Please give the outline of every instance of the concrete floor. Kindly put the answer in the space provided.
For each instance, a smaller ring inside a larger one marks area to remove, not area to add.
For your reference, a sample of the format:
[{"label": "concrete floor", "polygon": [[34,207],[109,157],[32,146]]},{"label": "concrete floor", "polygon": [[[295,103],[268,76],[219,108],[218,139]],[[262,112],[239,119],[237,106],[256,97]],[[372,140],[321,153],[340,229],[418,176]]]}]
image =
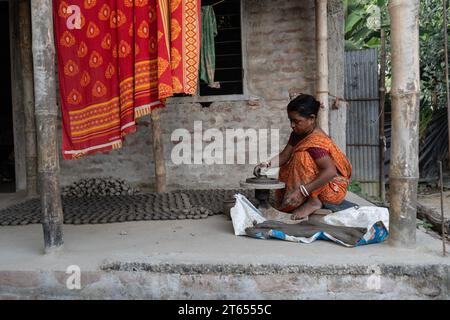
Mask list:
[{"label": "concrete floor", "polygon": [[2,209],[7,207],[27,200],[26,193],[24,192],[19,192],[15,193],[0,193],[0,209]]},{"label": "concrete floor", "polygon": [[[76,264],[85,270],[98,270],[105,260],[133,261],[142,259],[154,262],[175,263],[265,263],[285,263],[289,264],[306,263],[320,264],[333,262],[340,263],[347,261],[347,255],[353,250],[364,253],[364,255],[354,254],[355,262],[361,262],[378,256],[384,259],[388,256],[397,261],[398,255],[394,253],[386,256],[384,252],[388,247],[384,244],[380,246],[376,245],[365,248],[348,249],[335,244],[321,241],[311,245],[297,244],[274,240],[266,241],[234,236],[232,224],[225,216],[220,215],[198,220],[145,221],[90,225],[64,225],[64,237],[65,243],[63,252],[52,256],[43,256],[43,233],[41,225],[35,225],[0,227],[0,270],[65,270],[69,264]],[[24,201],[24,194],[2,194],[0,198],[0,208]],[[370,205],[372,204],[353,194],[349,194],[347,199],[361,205]],[[422,248],[428,238],[424,235],[420,235],[418,248]],[[429,256],[439,260],[438,253],[439,243],[435,242],[436,254]],[[432,246],[423,251],[429,253]],[[408,255],[413,256],[411,251],[407,250]]]},{"label": "concrete floor", "polygon": [[[442,242],[417,229],[417,243],[414,249],[403,249],[390,247],[387,242],[354,248],[346,248],[330,242],[318,241],[311,244],[299,244],[277,240],[259,240],[247,237],[234,236],[231,221],[224,216],[215,216],[200,220],[148,221],[93,225],[64,225],[64,251],[50,255],[43,255],[43,234],[41,225],[0,227],[0,299],[15,291],[14,297],[24,297],[24,293],[11,284],[11,278],[17,277],[23,279],[20,272],[55,272],[64,273],[69,265],[78,265],[82,272],[100,273],[152,270],[152,277],[160,270],[158,266],[166,266],[160,274],[181,273],[179,266],[201,266],[198,270],[190,269],[192,273],[210,274],[215,266],[222,266],[215,273],[219,280],[222,272],[228,266],[239,266],[230,272],[238,276],[235,280],[239,283],[239,275],[244,273],[251,277],[252,270],[258,266],[267,266],[257,272],[272,274],[277,273],[286,268],[300,268],[295,273],[308,272],[315,269],[319,270],[333,266],[332,270],[324,271],[330,279],[330,272],[339,280],[343,271],[346,275],[354,273],[367,277],[376,270],[381,274],[385,272],[382,266],[390,266],[387,277],[396,287],[403,275],[392,274],[405,267],[409,270],[419,270],[420,277],[435,277],[439,288],[432,291],[431,297],[447,298],[450,285],[450,245],[447,246],[447,257],[442,257]],[[132,298],[180,298],[175,293],[179,288],[171,292],[168,283],[167,292],[173,293],[167,295],[143,292],[130,297],[128,291],[118,297]],[[36,291],[31,298],[59,297],[65,293],[50,291]],[[212,298],[238,298],[230,286],[230,294],[223,296],[216,296],[211,293]],[[204,298],[203,291],[186,295],[192,298]],[[444,278],[432,274],[437,266]],[[315,297],[330,297],[328,293],[318,294],[317,287]],[[275,296],[258,295],[255,291],[253,297],[271,298]],[[364,202],[350,194],[349,200]],[[420,298],[422,293],[415,292],[411,297]],[[118,283],[108,278],[108,286]],[[401,291],[411,293],[411,280],[406,291]],[[17,202],[18,198],[10,197],[9,202]],[[393,294],[392,288],[386,290],[385,294]],[[17,276],[12,276],[11,272],[19,272]],[[429,286],[431,282],[427,279],[424,283]],[[140,266],[143,270],[137,270],[135,266]],[[49,283],[46,277],[42,282]],[[5,197],[1,201],[3,206],[5,202]],[[98,297],[92,293],[89,297]],[[285,298],[280,292],[279,298]],[[246,296],[243,288],[242,297]],[[144,281],[134,279],[129,281]]]},{"label": "concrete floor", "polygon": [[443,258],[441,242],[418,230],[417,235],[417,243],[415,249],[405,249],[391,248],[387,242],[354,248],[346,248],[330,242],[320,241],[310,244],[299,244],[276,240],[259,240],[247,237],[234,237],[232,223],[223,216],[214,216],[204,220],[146,221],[96,225],[64,225],[64,251],[54,255],[43,255],[43,238],[41,225],[35,225],[8,227],[0,227],[0,270],[66,270],[67,266],[74,264],[79,265],[82,270],[98,270],[105,261],[130,261],[177,264],[202,263],[221,264],[225,263],[242,264],[306,264],[310,265],[347,264],[397,264],[401,263],[418,265],[425,264],[450,264],[450,257]]}]

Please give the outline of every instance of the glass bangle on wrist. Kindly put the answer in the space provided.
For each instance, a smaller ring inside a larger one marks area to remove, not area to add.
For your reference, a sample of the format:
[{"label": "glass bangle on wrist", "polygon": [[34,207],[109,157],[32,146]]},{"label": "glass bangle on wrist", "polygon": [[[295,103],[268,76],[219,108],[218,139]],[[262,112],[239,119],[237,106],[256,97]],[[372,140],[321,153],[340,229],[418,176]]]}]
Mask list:
[{"label": "glass bangle on wrist", "polygon": [[304,185],[300,185],[300,191],[304,197],[309,197],[309,194],[305,186]]}]

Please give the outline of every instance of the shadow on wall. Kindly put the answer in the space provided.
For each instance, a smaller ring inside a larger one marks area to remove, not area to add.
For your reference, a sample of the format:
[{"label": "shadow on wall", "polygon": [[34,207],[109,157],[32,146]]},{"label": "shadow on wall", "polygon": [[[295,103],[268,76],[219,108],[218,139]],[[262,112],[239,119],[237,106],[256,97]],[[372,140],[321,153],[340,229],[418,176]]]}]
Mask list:
[{"label": "shadow on wall", "polygon": [[[0,75],[0,193],[7,192],[15,192],[15,175],[14,152],[14,141],[13,132],[12,109],[11,84],[10,72],[2,72]],[[3,45],[3,50],[0,50],[0,70],[10,70],[9,25],[9,6],[7,1],[0,1],[0,39]]]}]

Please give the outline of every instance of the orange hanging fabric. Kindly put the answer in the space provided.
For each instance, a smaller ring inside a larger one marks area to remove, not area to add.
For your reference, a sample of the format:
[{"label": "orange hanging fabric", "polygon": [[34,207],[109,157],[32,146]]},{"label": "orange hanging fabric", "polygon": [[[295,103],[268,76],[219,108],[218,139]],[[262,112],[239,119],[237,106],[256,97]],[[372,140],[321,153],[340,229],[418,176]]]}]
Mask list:
[{"label": "orange hanging fabric", "polygon": [[171,0],[171,61],[174,93],[196,94],[198,81],[199,70],[201,35],[201,6],[199,0]]},{"label": "orange hanging fabric", "polygon": [[181,93],[193,95],[197,93],[197,87],[199,70],[201,31],[201,7],[200,0],[157,0],[158,22],[158,62],[159,90],[159,98],[162,99],[170,96],[176,93]]},{"label": "orange hanging fabric", "polygon": [[[135,119],[150,113],[155,108],[164,107],[164,99],[175,93],[183,92],[191,94],[195,93],[198,74],[200,20],[199,16],[200,8],[199,0],[179,0],[175,1],[147,0],[53,0],[55,38],[58,60],[58,68],[63,126],[63,155],[66,160],[97,152],[102,152],[121,147],[126,134],[136,131]],[[171,39],[176,33],[178,23],[181,29],[179,37],[186,40],[178,44],[177,38]],[[166,43],[166,49],[161,46],[162,39]],[[182,13],[171,16],[177,9]],[[188,44],[191,49],[186,50]]]}]

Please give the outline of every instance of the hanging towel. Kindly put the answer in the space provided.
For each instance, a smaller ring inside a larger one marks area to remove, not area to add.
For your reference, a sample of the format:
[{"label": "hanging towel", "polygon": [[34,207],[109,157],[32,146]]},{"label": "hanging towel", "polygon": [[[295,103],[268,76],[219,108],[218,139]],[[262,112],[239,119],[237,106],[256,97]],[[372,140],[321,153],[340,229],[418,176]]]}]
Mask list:
[{"label": "hanging towel", "polygon": [[157,0],[158,28],[158,76],[160,79],[159,98],[163,99],[177,93],[181,93],[193,95],[197,93],[198,74],[200,55],[201,20],[200,11],[201,7],[200,0]]},{"label": "hanging towel", "polygon": [[214,11],[212,6],[203,6],[201,11],[202,31],[201,45],[200,64],[200,79],[206,82],[210,87],[215,88],[220,88],[220,83],[214,81],[215,69],[215,40],[214,40],[218,33],[217,28],[216,20]]},{"label": "hanging towel", "polygon": [[[65,159],[77,158],[87,154],[121,148],[125,135],[136,131],[135,119],[150,113],[155,108],[164,107],[165,98],[179,92],[194,94],[197,88],[200,42],[200,11],[199,0],[53,0],[55,40],[57,50],[63,133],[62,153]],[[164,39],[166,47],[164,51],[160,44]]]}]

